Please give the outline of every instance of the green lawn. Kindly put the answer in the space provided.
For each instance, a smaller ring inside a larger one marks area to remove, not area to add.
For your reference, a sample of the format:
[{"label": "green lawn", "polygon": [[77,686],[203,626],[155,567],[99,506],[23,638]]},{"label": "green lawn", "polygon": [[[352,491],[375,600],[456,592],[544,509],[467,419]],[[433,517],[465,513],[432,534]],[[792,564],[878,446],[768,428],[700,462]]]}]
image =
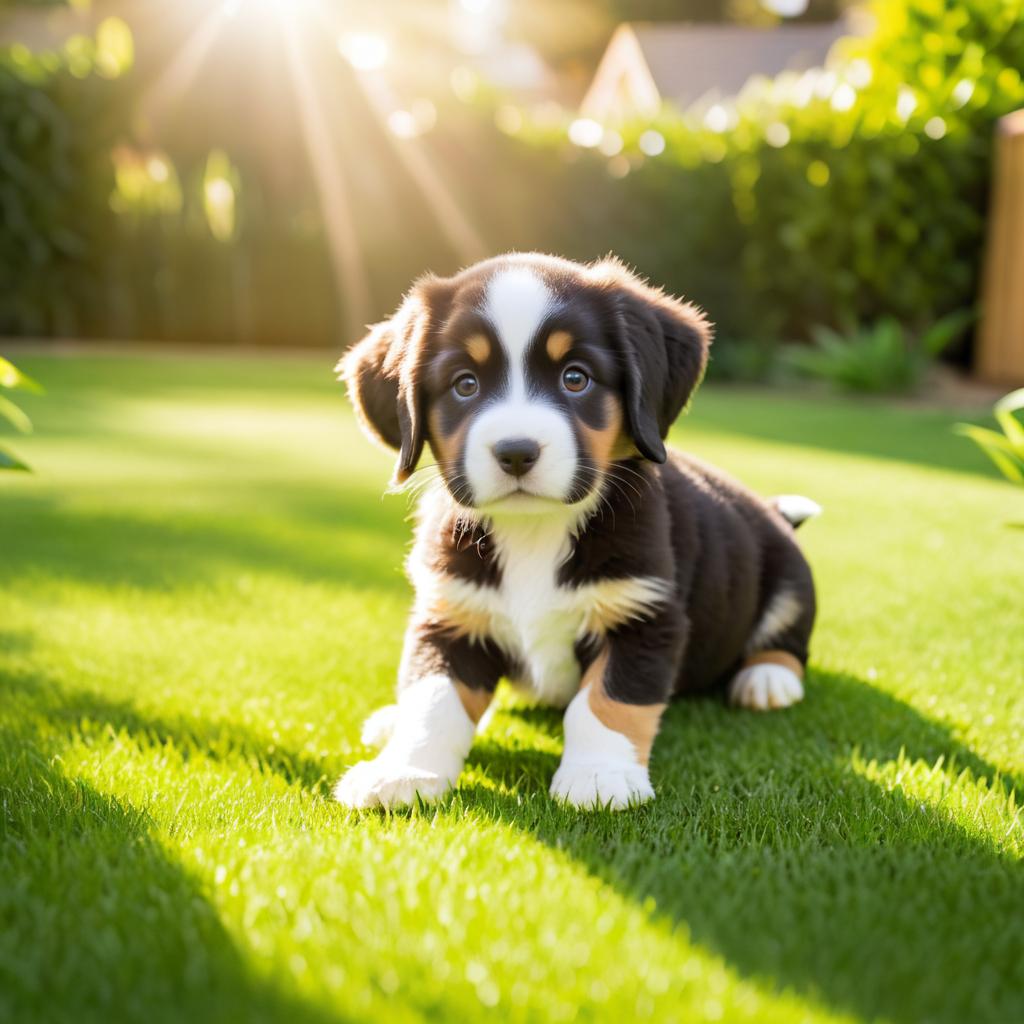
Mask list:
[{"label": "green lawn", "polygon": [[739,391],[705,391],[674,438],[765,492],[805,492],[827,509],[803,534],[819,582],[821,612],[805,704],[764,717],[700,700],[671,707],[651,765],[657,801],[618,815],[561,810],[546,793],[561,747],[559,716],[501,699],[501,711],[475,745],[459,791],[437,808],[383,816],[350,814],[330,801],[329,787],[345,766],[366,755],[357,738],[363,716],[390,697],[410,593],[399,569],[409,535],[404,498],[381,498],[390,461],[361,438],[324,359],[19,357],[50,393],[25,400],[38,433],[10,443],[37,471],[0,482],[0,1021],[566,1021],[570,1020],[1024,1022],[1024,836],[1017,794],[1024,793],[1024,533],[1005,524],[1024,519],[1024,495],[996,479],[943,413]]}]

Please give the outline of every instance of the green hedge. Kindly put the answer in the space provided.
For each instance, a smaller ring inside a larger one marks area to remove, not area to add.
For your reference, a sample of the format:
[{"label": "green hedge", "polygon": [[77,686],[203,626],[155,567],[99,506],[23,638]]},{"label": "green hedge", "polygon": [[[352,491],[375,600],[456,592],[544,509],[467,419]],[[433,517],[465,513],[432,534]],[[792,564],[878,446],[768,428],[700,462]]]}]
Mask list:
[{"label": "green hedge", "polygon": [[[843,40],[832,72],[751,83],[736,103],[703,119],[668,113],[655,124],[617,126],[625,149],[612,157],[593,151],[573,153],[563,129],[527,124],[517,135],[518,158],[543,185],[533,192],[545,195],[548,221],[566,229],[551,232],[552,247],[591,252],[613,248],[648,274],[703,303],[728,334],[758,337],[803,336],[816,322],[846,326],[892,314],[915,329],[974,301],[982,251],[995,119],[1024,105],[1024,5],[1018,0],[980,0],[955,4],[932,0],[877,0],[871,7],[877,26],[868,38]],[[665,139],[664,153],[645,157],[637,143],[652,128]],[[522,223],[529,217],[526,207],[511,218]]]},{"label": "green hedge", "polygon": [[73,37],[61,52],[34,54],[18,45],[0,51],[0,265],[0,334],[67,335],[84,332],[106,320],[102,300],[105,252],[114,231],[114,219],[108,204],[113,182],[109,152],[117,129],[126,119],[114,81],[131,65],[132,41],[126,26],[115,18],[102,22],[95,38]]},{"label": "green hedge", "polygon": [[[352,82],[336,81],[322,93],[332,144],[343,164],[350,215],[372,291],[369,318],[389,312],[410,280],[425,269],[449,273],[467,258],[446,232],[444,218],[403,166],[401,147],[420,146],[490,251],[538,248],[589,259],[613,250],[653,279],[701,303],[719,324],[722,342],[800,337],[820,323],[843,327],[892,314],[914,331],[974,301],[982,248],[995,119],[1024,104],[1024,0],[874,0],[875,31],[867,38],[844,41],[834,71],[751,84],[735,104],[703,119],[668,111],[656,123],[609,128],[603,152],[570,143],[566,121],[538,121],[496,96],[461,94],[438,104],[436,127],[415,142],[394,142]],[[179,98],[156,151],[133,142],[133,76],[118,78],[104,53],[79,40],[75,53],[40,59],[10,52],[0,60],[0,200],[8,228],[0,242],[0,330],[194,340],[335,343],[350,336],[351,311],[336,296],[321,211],[295,118],[273,121],[273,154],[233,98],[199,88]],[[222,147],[229,157],[233,222],[228,232],[217,228],[205,198],[211,152]],[[247,82],[251,55],[238,46],[220,55],[219,82]],[[310,61],[338,64],[332,39]],[[268,67],[265,79],[285,88],[280,68]],[[115,175],[109,155],[116,140],[121,145]],[[606,144],[621,135],[621,153]],[[648,155],[660,136],[665,150]]]}]

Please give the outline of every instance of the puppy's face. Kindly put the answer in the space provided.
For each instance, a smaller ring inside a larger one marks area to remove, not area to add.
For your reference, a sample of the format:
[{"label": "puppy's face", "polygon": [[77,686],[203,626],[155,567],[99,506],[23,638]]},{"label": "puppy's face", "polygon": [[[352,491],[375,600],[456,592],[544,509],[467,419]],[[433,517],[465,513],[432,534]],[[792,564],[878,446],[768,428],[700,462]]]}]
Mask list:
[{"label": "puppy's face", "polygon": [[615,262],[584,266],[534,254],[489,260],[451,278],[420,281],[393,319],[377,326],[342,362],[342,370],[362,421],[372,434],[401,450],[396,478],[403,481],[415,466],[425,441],[429,442],[450,493],[459,504],[482,510],[544,511],[554,503],[578,506],[597,494],[614,460],[638,453],[660,462],[666,456],[661,440],[698,380],[705,362],[709,331],[700,313],[645,286]]},{"label": "puppy's face", "polygon": [[471,278],[454,292],[450,313],[423,368],[429,440],[450,491],[459,503],[485,509],[504,504],[523,509],[542,509],[545,502],[578,503],[586,500],[601,481],[616,450],[630,447],[623,435],[622,372],[604,326],[599,301],[579,288],[565,288],[527,264],[511,264],[480,280]]}]

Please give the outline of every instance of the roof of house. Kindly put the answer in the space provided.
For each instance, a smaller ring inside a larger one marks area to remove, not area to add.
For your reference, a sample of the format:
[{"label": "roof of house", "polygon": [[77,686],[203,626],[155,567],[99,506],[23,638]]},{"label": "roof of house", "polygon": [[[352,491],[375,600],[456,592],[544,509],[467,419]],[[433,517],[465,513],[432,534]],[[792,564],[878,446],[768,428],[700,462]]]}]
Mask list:
[{"label": "roof of house", "polygon": [[685,108],[697,102],[736,95],[753,75],[773,76],[785,70],[802,70],[823,65],[833,42],[852,31],[849,22],[843,20],[818,24],[788,24],[771,29],[736,25],[672,23],[626,23],[619,26],[602,59],[583,105],[585,110],[597,115],[613,101],[624,75],[632,78],[630,91],[641,112],[652,112],[663,99]]}]

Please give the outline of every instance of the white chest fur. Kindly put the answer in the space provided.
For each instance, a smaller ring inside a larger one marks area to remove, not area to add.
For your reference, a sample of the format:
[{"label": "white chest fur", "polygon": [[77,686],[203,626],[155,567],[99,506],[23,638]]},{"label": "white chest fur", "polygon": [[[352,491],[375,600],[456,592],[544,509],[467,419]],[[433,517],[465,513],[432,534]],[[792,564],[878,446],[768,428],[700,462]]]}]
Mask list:
[{"label": "white chest fur", "polygon": [[645,617],[669,598],[674,588],[669,580],[648,576],[606,579],[575,586],[559,585],[559,570],[571,553],[573,521],[564,516],[524,515],[493,522],[490,539],[502,573],[499,586],[482,586],[465,579],[425,569],[426,537],[420,536],[409,563],[420,614],[443,618],[465,635],[497,644],[518,665],[519,675],[511,681],[527,688],[541,702],[565,707],[579,689],[580,671],[575,651],[576,641],[587,635],[600,637],[621,623]]},{"label": "white chest fur", "polygon": [[573,646],[582,633],[587,610],[577,589],[558,585],[558,571],[569,555],[571,539],[568,523],[558,518],[530,516],[494,524],[492,536],[502,573],[500,586],[489,595],[490,635],[494,641],[516,659],[521,669],[521,678],[512,680],[530,689],[540,701],[564,707],[579,689],[580,672]]}]

